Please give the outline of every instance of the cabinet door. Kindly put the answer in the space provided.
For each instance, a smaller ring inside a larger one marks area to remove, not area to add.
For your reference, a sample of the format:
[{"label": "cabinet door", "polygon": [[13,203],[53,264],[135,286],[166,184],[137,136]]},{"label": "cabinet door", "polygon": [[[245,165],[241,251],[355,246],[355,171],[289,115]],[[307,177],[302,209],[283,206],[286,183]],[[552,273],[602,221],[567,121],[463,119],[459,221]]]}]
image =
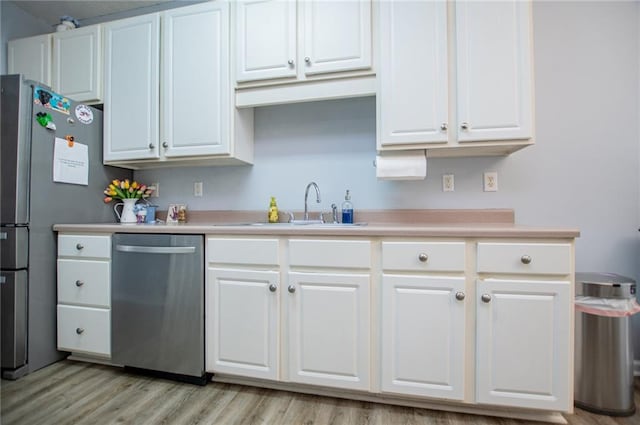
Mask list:
[{"label": "cabinet door", "polygon": [[531,281],[486,279],[477,282],[477,402],[489,404],[551,410],[568,411],[572,398],[570,382],[573,376],[571,358],[573,346],[571,327],[571,304],[570,281]]},{"label": "cabinet door", "polygon": [[458,400],[462,400],[464,395],[465,346],[465,306],[464,293],[465,279],[461,277],[440,277],[406,276],[384,274],[382,284],[382,391],[387,392]]},{"label": "cabinet door", "polygon": [[[230,106],[233,102],[230,92],[229,69],[229,14],[227,2],[207,2],[198,5],[173,9],[163,13],[162,30],[162,129],[161,136],[162,154],[166,157],[176,157],[230,153],[229,118]],[[196,48],[202,44],[206,40],[202,48]]]},{"label": "cabinet door", "polygon": [[370,358],[370,304],[369,291],[370,279],[368,274],[323,274],[290,272],[288,286],[286,293],[289,347],[289,380],[294,382],[363,390],[369,390]]},{"label": "cabinet door", "polygon": [[77,29],[53,33],[53,68],[52,73],[54,90],[77,101],[100,101],[102,94],[102,51],[101,26],[95,25]]},{"label": "cabinet door", "polygon": [[380,50],[379,89],[377,98],[378,120],[378,148],[406,144],[447,143],[448,103],[447,53],[447,2],[431,2],[383,1],[379,4],[380,12]]},{"label": "cabinet door", "polygon": [[488,2],[456,1],[458,118],[458,138],[460,142],[470,141],[516,139],[527,139],[532,137],[532,57],[531,2],[511,0],[510,1]]},{"label": "cabinet door", "polygon": [[42,35],[8,41],[8,74],[24,74],[26,78],[34,80],[50,86],[51,84],[51,34]]},{"label": "cabinet door", "polygon": [[276,380],[278,377],[279,313],[278,291],[279,293],[278,279],[279,273],[274,271],[252,271],[209,268],[206,292],[206,369],[211,372],[228,373],[235,375]]},{"label": "cabinet door", "polygon": [[296,76],[296,1],[268,0],[240,0],[235,3],[235,12],[234,19],[236,39],[236,78],[238,82]]},{"label": "cabinet door", "polygon": [[105,91],[104,118],[104,162],[110,161],[159,158],[158,138],[159,122],[159,31],[160,16],[156,13],[107,23],[104,27],[105,71],[104,87]]},{"label": "cabinet door", "polygon": [[313,1],[301,2],[301,12],[304,32],[303,67],[305,75],[371,68],[371,48],[372,43],[371,24],[371,0],[343,1]]}]

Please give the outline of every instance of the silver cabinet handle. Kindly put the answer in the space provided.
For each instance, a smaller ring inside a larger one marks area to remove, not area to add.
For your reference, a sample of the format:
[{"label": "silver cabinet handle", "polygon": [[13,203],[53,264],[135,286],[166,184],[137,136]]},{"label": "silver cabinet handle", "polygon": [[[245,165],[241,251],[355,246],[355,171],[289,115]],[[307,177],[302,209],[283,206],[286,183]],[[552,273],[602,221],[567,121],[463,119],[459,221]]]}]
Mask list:
[{"label": "silver cabinet handle", "polygon": [[295,293],[296,289],[295,286],[291,285],[289,286],[288,287],[288,292],[291,293]]},{"label": "silver cabinet handle", "polygon": [[84,328],[79,328],[81,327],[77,328],[76,329],[76,333],[79,335],[83,333],[85,331]]},{"label": "silver cabinet handle", "polygon": [[311,61],[310,58],[311,57],[305,57],[304,60],[308,65]]},{"label": "silver cabinet handle", "polygon": [[269,287],[269,291],[272,292],[276,292],[277,288],[278,287],[274,284],[270,284]]},{"label": "silver cabinet handle", "polygon": [[456,299],[460,301],[464,300],[465,298],[465,293],[463,292],[457,292],[455,295]]},{"label": "silver cabinet handle", "polygon": [[468,123],[466,122],[462,122],[461,125],[461,129],[465,131],[467,131],[469,128],[470,127]]},{"label": "silver cabinet handle", "polygon": [[84,285],[84,282],[81,280],[76,280],[75,285],[78,287],[80,287]]},{"label": "silver cabinet handle", "polygon": [[148,146],[149,149],[151,150],[155,148],[155,145],[153,143],[149,143]]},{"label": "silver cabinet handle", "polygon": [[418,256],[419,261],[422,262],[427,262],[428,260],[428,255],[425,253],[420,253]]},{"label": "silver cabinet handle", "polygon": [[294,61],[293,59],[290,59],[289,58],[288,63],[292,68],[294,65]]},{"label": "silver cabinet handle", "polygon": [[79,242],[76,246],[77,251],[78,250],[81,250],[85,247],[80,243]]},{"label": "silver cabinet handle", "polygon": [[531,256],[527,255],[523,255],[521,258],[521,262],[526,265],[530,264],[532,261],[532,260]]},{"label": "silver cabinet handle", "polygon": [[166,142],[163,142],[162,145],[163,148],[167,149],[169,146],[170,145]]},{"label": "silver cabinet handle", "polygon": [[491,296],[488,294],[484,294],[481,296],[481,300],[485,303],[489,303],[491,300]]},{"label": "silver cabinet handle", "polygon": [[447,131],[448,128],[447,123],[442,123],[440,127],[441,130],[443,131]]}]

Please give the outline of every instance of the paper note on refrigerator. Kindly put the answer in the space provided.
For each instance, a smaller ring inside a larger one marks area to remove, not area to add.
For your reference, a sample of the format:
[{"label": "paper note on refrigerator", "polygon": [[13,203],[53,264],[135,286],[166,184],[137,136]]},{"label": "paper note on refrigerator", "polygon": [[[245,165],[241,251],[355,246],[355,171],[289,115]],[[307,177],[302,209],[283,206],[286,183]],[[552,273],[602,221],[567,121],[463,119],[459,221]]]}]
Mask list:
[{"label": "paper note on refrigerator", "polygon": [[88,146],[77,142],[70,146],[67,140],[55,137],[55,141],[53,161],[53,181],[57,182],[81,185],[88,185]]}]

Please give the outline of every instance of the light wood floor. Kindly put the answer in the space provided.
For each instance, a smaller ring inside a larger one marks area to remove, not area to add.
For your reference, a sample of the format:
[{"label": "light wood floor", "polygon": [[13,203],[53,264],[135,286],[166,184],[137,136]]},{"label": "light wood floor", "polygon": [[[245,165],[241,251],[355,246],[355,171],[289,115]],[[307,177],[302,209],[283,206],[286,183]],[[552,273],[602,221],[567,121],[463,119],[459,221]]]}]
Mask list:
[{"label": "light wood floor", "polygon": [[[523,425],[525,421],[450,413],[306,395],[227,384],[211,383],[204,387],[130,374],[118,368],[70,361],[62,361],[15,381],[0,381],[1,424],[55,425],[70,424],[250,424],[338,425],[343,424],[410,425],[436,424]],[[576,414],[566,416],[570,424],[581,425],[640,424],[640,413],[628,418],[613,418],[595,415],[576,409]],[[636,380],[636,405],[640,407],[640,381]]]}]

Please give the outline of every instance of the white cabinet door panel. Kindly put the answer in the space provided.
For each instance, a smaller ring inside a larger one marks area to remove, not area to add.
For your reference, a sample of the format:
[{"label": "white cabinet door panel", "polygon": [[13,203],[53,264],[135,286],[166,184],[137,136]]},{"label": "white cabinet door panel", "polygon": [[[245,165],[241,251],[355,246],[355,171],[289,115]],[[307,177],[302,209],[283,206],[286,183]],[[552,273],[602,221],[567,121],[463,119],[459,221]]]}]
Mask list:
[{"label": "white cabinet door panel", "polygon": [[369,343],[370,337],[369,274],[322,274],[289,272],[288,293],[284,294],[288,306],[287,310],[289,345],[289,379],[294,382],[322,385],[334,387],[365,390],[369,390],[370,347]]},{"label": "white cabinet door panel", "polygon": [[236,78],[238,82],[254,80],[289,77],[296,77],[296,1],[268,0],[239,0],[236,4]]},{"label": "white cabinet door panel", "polygon": [[100,101],[102,96],[102,30],[100,24],[71,30],[53,33],[53,66],[52,73],[54,90],[77,101]]},{"label": "white cabinet door panel", "polygon": [[203,155],[224,154],[230,152],[230,141],[229,134],[231,97],[229,79],[229,35],[228,2],[207,2],[201,5],[172,9],[163,13],[162,30],[162,103],[163,107],[161,140],[164,157],[177,157]]},{"label": "white cabinet door panel", "polygon": [[477,399],[478,403],[541,409],[567,411],[573,396],[569,394],[571,343],[570,333],[571,319],[571,286],[569,281],[519,281],[488,279],[477,281]]},{"label": "white cabinet door panel", "polygon": [[313,1],[301,2],[301,11],[303,15],[304,29],[304,43],[303,56],[301,65],[307,75],[322,73],[362,69],[371,67],[371,0],[350,1]]},{"label": "white cabinet door panel", "polygon": [[379,128],[378,133],[379,147],[411,143],[447,143],[448,103],[447,48],[447,7],[445,2],[398,2],[384,1],[379,3],[381,19],[380,24],[380,55],[379,90],[377,99]]},{"label": "white cabinet door panel", "polygon": [[465,281],[464,277],[434,277],[390,275],[385,273],[382,284],[382,391],[387,392],[457,400],[462,400],[464,396],[465,346],[465,300],[456,300],[456,293],[464,293]]},{"label": "white cabinet door panel", "polygon": [[[456,4],[458,115],[458,138],[461,142],[466,141],[513,139],[526,139],[532,137],[532,107],[531,32],[530,3],[522,1],[479,2],[459,0]],[[462,129],[463,123],[467,124],[468,130]]]},{"label": "white cabinet door panel", "polygon": [[256,271],[209,268],[207,289],[206,366],[207,371],[274,380],[278,378],[279,302],[278,271]]},{"label": "white cabinet door panel", "polygon": [[52,35],[50,34],[12,40],[7,43],[7,48],[8,74],[24,74],[27,79],[31,79],[51,86]]},{"label": "white cabinet door panel", "polygon": [[81,307],[77,306],[57,305],[57,346],[59,350],[107,356],[111,356],[111,340],[110,309],[105,309]]},{"label": "white cabinet door panel", "polygon": [[107,23],[104,27],[105,45],[104,161],[109,161],[159,158],[159,36],[160,17],[157,13]]}]

